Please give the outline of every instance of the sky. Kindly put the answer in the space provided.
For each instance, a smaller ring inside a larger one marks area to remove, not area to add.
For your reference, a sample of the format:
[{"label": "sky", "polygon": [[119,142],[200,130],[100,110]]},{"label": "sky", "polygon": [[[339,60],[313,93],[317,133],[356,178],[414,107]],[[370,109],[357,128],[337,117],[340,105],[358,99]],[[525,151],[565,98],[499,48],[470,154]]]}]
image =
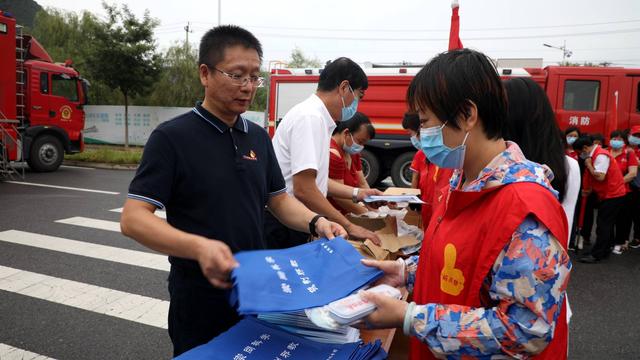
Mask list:
[{"label": "sky", "polygon": [[[447,48],[451,11],[451,0],[326,0],[322,1],[286,0],[275,1],[221,0],[138,0],[134,1],[108,0],[110,4],[127,3],[135,15],[142,16],[147,9],[151,16],[161,21],[155,33],[159,50],[163,50],[177,42],[184,42],[186,37],[185,25],[190,24],[189,42],[196,45],[203,34],[218,23],[218,1],[221,1],[221,23],[239,25],[253,32],[263,45],[265,68],[273,61],[287,61],[294,47],[300,48],[307,57],[316,58],[322,63],[341,56],[346,56],[360,63],[368,62],[386,64],[405,62],[422,64]],[[563,51],[543,46],[544,43],[558,47],[566,43],[566,48],[573,53],[568,60],[574,62],[609,62],[617,66],[640,67],[640,0],[460,0],[460,35],[463,45],[483,52],[493,58],[543,58],[544,65],[555,64],[563,60]],[[35,0],[42,6],[77,12],[87,10],[101,16],[105,14],[100,0]]]}]

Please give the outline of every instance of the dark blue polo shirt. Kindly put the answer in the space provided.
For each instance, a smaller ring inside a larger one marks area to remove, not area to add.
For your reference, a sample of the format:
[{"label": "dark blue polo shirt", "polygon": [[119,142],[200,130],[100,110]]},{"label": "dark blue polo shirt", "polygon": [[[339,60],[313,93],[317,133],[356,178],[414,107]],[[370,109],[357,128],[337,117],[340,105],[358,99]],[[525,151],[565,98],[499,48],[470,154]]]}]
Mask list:
[{"label": "dark blue polo shirt", "polygon": [[[264,249],[263,232],[264,208],[270,197],[287,191],[269,136],[264,129],[240,117],[231,128],[205,109],[198,103],[193,110],[159,125],[151,134],[145,146],[142,160],[129,189],[129,198],[148,202],[159,208],[166,208],[168,223],[181,230],[225,242],[234,253],[243,250]],[[197,262],[180,258],[170,257],[171,264],[200,269]]]}]

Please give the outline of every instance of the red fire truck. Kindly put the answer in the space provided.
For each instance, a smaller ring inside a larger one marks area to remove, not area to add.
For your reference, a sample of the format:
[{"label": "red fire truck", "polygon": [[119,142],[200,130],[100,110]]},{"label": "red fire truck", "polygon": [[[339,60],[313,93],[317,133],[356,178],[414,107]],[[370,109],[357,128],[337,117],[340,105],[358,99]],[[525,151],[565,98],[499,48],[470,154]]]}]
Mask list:
[{"label": "red fire truck", "polygon": [[70,60],[63,64],[55,63],[43,47],[30,35],[22,34],[22,28],[9,13],[0,11],[0,175],[11,175],[15,169],[13,165],[18,162],[26,161],[33,171],[55,171],[61,164],[64,154],[82,151],[84,146],[82,132],[85,120],[83,107],[87,102],[87,92],[88,84],[71,65]]},{"label": "red fire truck", "polygon": [[[519,76],[531,77],[544,88],[552,104],[560,127],[576,126],[588,133],[601,133],[607,137],[612,130],[628,128],[633,125],[640,125],[640,69],[632,69],[608,67],[571,67],[549,66],[544,68],[499,68],[498,72],[504,78]],[[401,125],[401,119],[407,108],[405,101],[406,88],[419,69],[410,67],[378,68],[364,68],[370,85],[358,109],[370,117],[376,129],[376,138],[368,143],[363,153],[363,170],[369,183],[373,185],[390,175],[395,186],[409,186],[411,177],[409,167],[415,151]],[[273,69],[271,76],[268,109],[269,131],[272,136],[279,122],[289,109],[315,92],[320,69]]]}]

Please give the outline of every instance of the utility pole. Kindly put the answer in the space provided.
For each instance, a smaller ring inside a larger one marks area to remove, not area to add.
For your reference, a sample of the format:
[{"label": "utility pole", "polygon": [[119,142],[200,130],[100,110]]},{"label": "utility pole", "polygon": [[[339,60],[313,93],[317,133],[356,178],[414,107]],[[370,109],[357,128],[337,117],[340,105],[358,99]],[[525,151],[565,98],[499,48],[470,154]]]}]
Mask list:
[{"label": "utility pole", "polygon": [[222,25],[221,24],[221,1],[223,0],[218,0],[218,26]]},{"label": "utility pole", "polygon": [[189,33],[192,33],[193,31],[191,27],[190,26],[190,22],[188,22],[184,29],[186,33],[186,37],[185,46],[186,49],[189,49]]}]

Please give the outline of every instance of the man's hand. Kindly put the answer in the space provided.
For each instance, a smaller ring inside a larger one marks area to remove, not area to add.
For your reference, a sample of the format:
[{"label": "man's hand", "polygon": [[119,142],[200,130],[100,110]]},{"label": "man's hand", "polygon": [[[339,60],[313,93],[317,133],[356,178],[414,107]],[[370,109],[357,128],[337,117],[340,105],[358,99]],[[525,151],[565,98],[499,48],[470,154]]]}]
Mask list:
[{"label": "man's hand", "polygon": [[319,237],[324,237],[330,240],[334,238],[335,236],[339,236],[345,238],[348,236],[347,231],[340,225],[334,222],[330,221],[323,217],[318,219],[315,226],[316,232]]},{"label": "man's hand", "polygon": [[376,310],[365,318],[363,324],[367,329],[378,328],[397,328],[402,327],[407,309],[408,305],[407,301],[400,300],[373,292],[363,291],[358,294],[365,300],[375,305],[376,305]]},{"label": "man's hand", "polygon": [[371,189],[359,188],[357,199],[358,201],[362,201],[369,196],[376,196],[385,195],[380,190],[376,189]]},{"label": "man's hand", "polygon": [[202,238],[202,243],[198,252],[197,260],[204,275],[213,286],[224,289],[231,288],[232,284],[228,282],[229,277],[231,270],[239,265],[233,256],[229,247],[221,241]]},{"label": "man's hand", "polygon": [[407,270],[403,260],[400,259],[395,261],[388,260],[382,261],[367,259],[362,259],[361,262],[364,266],[376,268],[384,272],[383,277],[376,281],[375,285],[386,284],[395,287],[406,286]]},{"label": "man's hand", "polygon": [[370,239],[375,245],[381,245],[381,241],[377,235],[373,232],[362,227],[354,224],[350,223],[346,227],[346,231],[348,232],[349,236],[356,239],[363,240]]}]

